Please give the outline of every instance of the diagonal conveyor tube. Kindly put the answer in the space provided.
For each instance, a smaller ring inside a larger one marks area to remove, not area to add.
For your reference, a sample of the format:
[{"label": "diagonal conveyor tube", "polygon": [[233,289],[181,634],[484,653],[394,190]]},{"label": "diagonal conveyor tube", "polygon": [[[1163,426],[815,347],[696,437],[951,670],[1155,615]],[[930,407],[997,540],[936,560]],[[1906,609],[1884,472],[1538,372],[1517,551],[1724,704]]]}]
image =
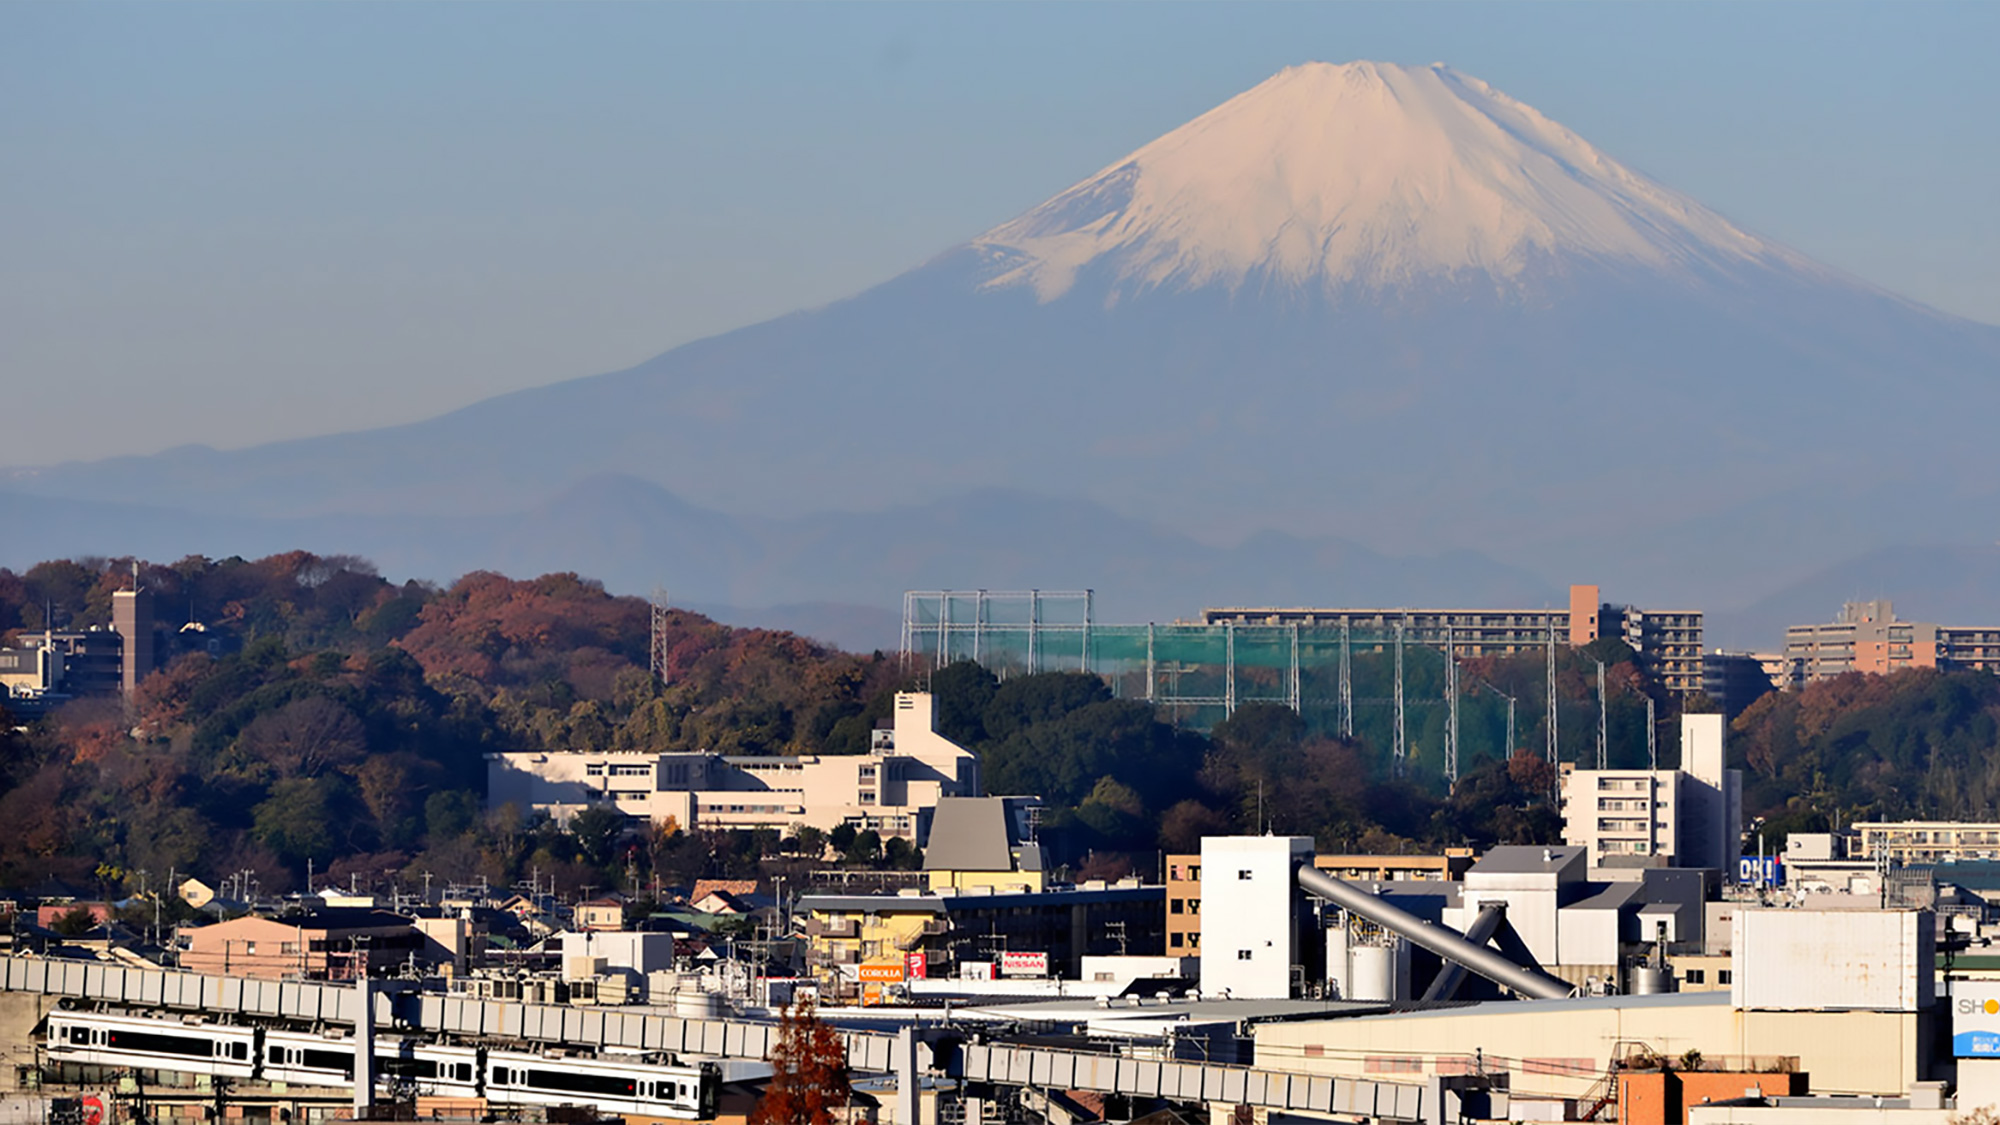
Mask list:
[{"label": "diagonal conveyor tube", "polygon": [[1447,959],[1463,965],[1482,976],[1524,996],[1540,999],[1559,999],[1571,996],[1572,986],[1536,968],[1518,966],[1492,948],[1473,944],[1451,928],[1429,923],[1373,895],[1321,872],[1309,863],[1300,866],[1295,876],[1299,886],[1307,891],[1366,918]]}]

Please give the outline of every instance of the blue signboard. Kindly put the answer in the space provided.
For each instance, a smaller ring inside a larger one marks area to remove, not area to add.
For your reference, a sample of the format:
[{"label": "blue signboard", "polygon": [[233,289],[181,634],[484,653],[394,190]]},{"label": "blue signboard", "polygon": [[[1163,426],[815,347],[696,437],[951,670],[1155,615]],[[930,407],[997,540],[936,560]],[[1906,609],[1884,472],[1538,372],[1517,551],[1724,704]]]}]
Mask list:
[{"label": "blue signboard", "polygon": [[1950,983],[1951,1008],[1953,1017],[1953,1056],[1960,1058],[2000,1058],[2000,982],[1956,980]]},{"label": "blue signboard", "polygon": [[1781,857],[1773,855],[1764,857],[1744,856],[1739,861],[1739,882],[1746,885],[1781,886],[1784,881],[1784,870]]}]

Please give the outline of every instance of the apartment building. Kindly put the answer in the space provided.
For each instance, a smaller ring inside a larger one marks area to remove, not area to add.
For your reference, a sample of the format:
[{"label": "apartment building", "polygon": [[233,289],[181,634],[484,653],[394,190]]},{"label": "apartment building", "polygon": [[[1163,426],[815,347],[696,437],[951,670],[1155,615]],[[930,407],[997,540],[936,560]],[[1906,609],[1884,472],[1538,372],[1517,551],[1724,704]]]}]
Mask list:
[{"label": "apartment building", "polygon": [[1159,955],[1163,950],[1161,919],[1162,888],[1126,881],[1113,885],[1094,884],[1032,892],[1007,892],[984,886],[961,892],[878,895],[807,895],[796,906],[805,915],[809,965],[814,977],[838,988],[845,984],[954,974],[969,966],[998,967],[1004,975],[1009,964],[1040,966],[1039,973],[1077,979],[1085,955]]},{"label": "apartment building", "polygon": [[526,811],[546,813],[561,823],[593,805],[610,805],[635,820],[684,829],[772,829],[787,833],[806,826],[828,830],[845,823],[883,835],[918,840],[934,807],[942,797],[979,796],[977,756],[935,733],[932,697],[927,693],[898,693],[891,728],[876,730],[868,754],[758,757],[640,751],[511,752],[487,754],[489,808],[512,804]]},{"label": "apartment building", "polygon": [[2000,627],[1964,627],[1898,620],[1890,599],[1845,603],[1836,622],[1788,627],[1783,661],[1785,686],[1794,687],[1851,672],[1882,674],[1912,668],[1954,668],[2000,673]]},{"label": "apartment building", "polygon": [[131,699],[140,681],[162,664],[150,593],[143,590],[123,590],[112,593],[112,626],[60,632],[50,630],[22,635],[16,648],[0,648],[0,705],[25,714],[36,714],[75,697],[117,696]]},{"label": "apartment building", "polygon": [[1552,639],[1573,646],[1586,645],[1605,636],[1618,636],[1634,649],[1642,663],[1671,690],[1684,695],[1702,690],[1704,614],[1691,610],[1654,610],[1604,602],[1598,585],[1572,585],[1567,607],[1531,609],[1425,608],[1271,608],[1225,607],[1204,609],[1201,622],[1309,626],[1322,629],[1346,626],[1357,632],[1376,635],[1401,627],[1407,642],[1450,650],[1468,657],[1516,655],[1545,649]]},{"label": "apartment building", "polygon": [[1711,868],[1734,873],[1740,851],[1741,815],[1741,771],[1726,769],[1724,715],[1701,714],[1682,716],[1682,770],[1585,770],[1566,764],[1561,773],[1561,800],[1565,843],[1583,848],[1592,866],[1663,866]]},{"label": "apartment building", "polygon": [[1732,652],[1716,649],[1706,654],[1703,672],[1703,692],[1722,709],[1726,717],[1732,722],[1753,703],[1783,686],[1783,658],[1776,653]]},{"label": "apartment building", "polygon": [[1006,892],[1039,892],[1048,886],[1045,856],[1034,834],[1040,811],[1040,799],[1029,797],[940,798],[935,805],[931,827],[924,840],[924,873],[929,891],[968,891],[983,887]]},{"label": "apartment building", "polygon": [[1192,955],[1200,952],[1202,894],[1201,890],[1202,862],[1199,854],[1179,854],[1166,856],[1165,896],[1166,900],[1165,933],[1167,952],[1171,955]]},{"label": "apartment building", "polygon": [[1976,860],[2000,860],[2000,822],[1953,822],[1906,821],[1902,822],[1856,822],[1847,836],[1850,859],[1871,862],[1886,860],[1893,865],[1924,865]]},{"label": "apartment building", "polygon": [[268,918],[253,915],[197,927],[185,926],[177,931],[180,945],[179,968],[191,973],[271,979],[352,979],[364,965],[369,975],[383,975],[415,957],[423,962],[433,947],[412,919],[379,910],[331,908],[292,917]]}]

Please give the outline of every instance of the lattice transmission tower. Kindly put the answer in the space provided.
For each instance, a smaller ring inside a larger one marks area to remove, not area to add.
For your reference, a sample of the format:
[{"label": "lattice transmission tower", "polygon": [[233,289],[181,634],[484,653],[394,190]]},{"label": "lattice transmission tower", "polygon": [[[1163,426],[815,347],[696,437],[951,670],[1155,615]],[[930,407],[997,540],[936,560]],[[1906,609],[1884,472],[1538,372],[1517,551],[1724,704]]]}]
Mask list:
[{"label": "lattice transmission tower", "polygon": [[668,596],[664,588],[656,587],[651,597],[650,623],[649,671],[657,683],[664,685],[668,680],[667,653]]}]

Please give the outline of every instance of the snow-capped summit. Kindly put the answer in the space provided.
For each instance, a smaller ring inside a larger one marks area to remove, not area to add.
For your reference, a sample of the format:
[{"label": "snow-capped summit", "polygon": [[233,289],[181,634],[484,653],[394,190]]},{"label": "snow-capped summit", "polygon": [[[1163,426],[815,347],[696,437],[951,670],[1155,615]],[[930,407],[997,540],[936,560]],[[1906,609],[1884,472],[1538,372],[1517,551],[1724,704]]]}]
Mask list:
[{"label": "snow-capped summit", "polygon": [[1476,270],[1506,280],[1538,265],[1576,256],[1621,260],[1658,269],[1723,268],[1756,260],[1812,268],[1802,257],[1745,232],[1699,204],[1626,168],[1538,111],[1442,64],[1414,67],[1367,62],[1293,66],[1114,163],[1096,175],[971,241],[983,264],[987,289],[1029,285],[1043,302],[1067,293],[1084,270],[1100,272],[1113,294],[1212,286],[1339,287],[1354,283],[1390,288]]},{"label": "snow-capped summit", "polygon": [[[270,520],[266,550],[314,542],[352,551],[357,517],[388,516],[373,552],[384,566],[441,576],[497,563],[598,574],[639,590],[667,574],[681,595],[737,606],[842,601],[889,605],[908,588],[1098,588],[1107,619],[1162,620],[1213,604],[1396,604],[1478,598],[1492,572],[1462,550],[1534,569],[1554,587],[1596,575],[1637,597],[1718,609],[1879,547],[1992,540],[2000,521],[1989,449],[2000,402],[2000,332],[1895,297],[1756,236],[1620,165],[1538,112],[1450,69],[1361,63],[1291,68],[1130,155],[1029,213],[850,298],[679,347],[629,370],[504,395],[423,423],[224,452],[197,450],[45,468],[0,483],[0,489],[60,500],[18,520],[38,545],[10,561],[140,550],[113,535],[140,504],[177,512]],[[1868,569],[1878,591],[1939,588],[1922,555]],[[1182,541],[1135,530],[1148,521],[1214,545],[1244,537],[1212,571]],[[475,514],[522,513],[494,548],[524,554],[480,556]],[[226,553],[250,548],[188,534],[147,554]],[[1369,564],[1352,544],[1442,560],[1413,570]],[[878,511],[887,537],[851,534],[854,511]],[[69,516],[76,501],[105,502],[104,516]]]}]

